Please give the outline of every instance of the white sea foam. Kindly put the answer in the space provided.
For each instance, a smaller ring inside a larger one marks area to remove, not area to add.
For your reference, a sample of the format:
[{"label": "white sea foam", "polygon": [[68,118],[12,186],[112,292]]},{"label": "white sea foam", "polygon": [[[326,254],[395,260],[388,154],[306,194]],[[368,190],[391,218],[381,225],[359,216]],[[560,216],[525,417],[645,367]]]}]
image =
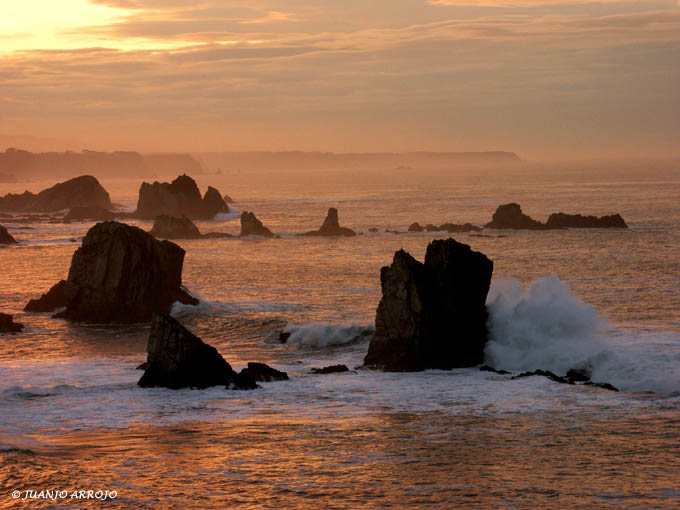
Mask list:
[{"label": "white sea foam", "polygon": [[486,361],[497,368],[516,371],[544,369],[563,374],[571,368],[589,367],[592,371],[593,380],[609,382],[626,391],[650,391],[668,394],[680,392],[680,336],[672,333],[636,334],[610,328],[591,305],[584,303],[570,291],[568,286],[555,275],[535,280],[524,289],[515,279],[501,279],[494,282],[488,301],[490,316],[489,321],[490,339],[485,352]]},{"label": "white sea foam", "polygon": [[283,331],[291,334],[286,343],[306,347],[316,347],[320,348],[334,346],[346,345],[355,342],[366,340],[371,336],[374,330],[372,326],[361,325],[356,323],[349,325],[337,325],[318,322],[299,325],[288,325]]},{"label": "white sea foam", "polygon": [[236,209],[230,204],[230,212],[226,213],[219,213],[214,217],[214,221],[229,221],[240,218],[242,212]]}]

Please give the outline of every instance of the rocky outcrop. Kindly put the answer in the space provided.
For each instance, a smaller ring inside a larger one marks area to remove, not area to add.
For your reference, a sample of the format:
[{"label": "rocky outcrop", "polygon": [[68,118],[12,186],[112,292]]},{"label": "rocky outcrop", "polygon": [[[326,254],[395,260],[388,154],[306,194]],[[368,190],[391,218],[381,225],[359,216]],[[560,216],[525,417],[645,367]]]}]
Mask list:
[{"label": "rocky outcrop", "polygon": [[485,225],[486,228],[495,229],[520,229],[539,230],[546,229],[546,225],[528,216],[523,213],[519,204],[515,203],[510,203],[499,206],[493,215],[491,221]]},{"label": "rocky outcrop", "polygon": [[445,223],[438,226],[437,225],[429,224],[423,227],[418,222],[414,222],[409,226],[408,231],[411,232],[421,232],[425,231],[430,232],[441,232],[456,233],[477,232],[482,230],[482,229],[469,223],[461,224]]},{"label": "rocky outcrop", "polygon": [[223,199],[227,204],[236,202],[228,195],[224,195],[223,198]]},{"label": "rocky outcrop", "polygon": [[244,211],[241,216],[241,228],[240,237],[251,236],[251,235],[255,236],[274,237],[274,235],[268,228],[264,226],[262,222],[251,212]]},{"label": "rocky outcrop", "polygon": [[566,376],[559,376],[551,371],[539,369],[534,371],[524,372],[518,375],[511,377],[512,380],[516,379],[534,376],[540,376],[545,377],[555,382],[572,385],[579,384],[587,386],[592,386],[611,391],[618,392],[619,390],[609,383],[593,382],[590,378],[590,373],[586,370],[582,370],[572,369],[567,372]]},{"label": "rocky outcrop", "polygon": [[156,238],[171,239],[195,239],[201,237],[201,233],[194,223],[189,219],[185,217],[179,218],[166,215],[157,217],[150,234]]},{"label": "rocky outcrop", "polygon": [[230,212],[229,208],[215,188],[210,187],[203,198],[195,181],[187,175],[178,176],[172,183],[163,183],[155,182],[151,184],[145,182],[140,186],[137,210],[132,216],[143,219],[154,219],[159,216],[165,215],[177,217],[185,216],[190,219],[213,219],[217,214]]},{"label": "rocky outcrop", "polygon": [[584,216],[580,214],[567,214],[559,212],[550,215],[546,224],[546,228],[552,229],[575,228],[628,228],[628,226],[620,214],[609,215],[600,217],[592,216]]},{"label": "rocky outcrop", "polygon": [[11,234],[1,225],[0,226],[0,245],[3,245],[16,244],[17,242]]},{"label": "rocky outcrop", "polygon": [[484,347],[487,340],[487,311],[485,303],[491,280],[493,264],[484,254],[472,251],[468,245],[449,239],[433,241],[428,247],[423,264],[401,249],[396,252],[391,266],[382,267],[381,274],[382,297],[376,313],[376,330],[364,362],[366,366],[391,371],[417,371],[427,369],[447,369],[482,364]]},{"label": "rocky outcrop", "polygon": [[23,331],[23,324],[14,322],[12,315],[0,313],[0,334],[5,333],[17,333]]},{"label": "rocky outcrop", "polygon": [[[66,309],[55,316],[76,322],[93,323],[138,323],[150,321],[154,314],[169,312],[174,302],[196,305],[198,300],[189,295],[182,287],[182,269],[185,251],[170,241],[159,241],[139,228],[116,222],[102,222],[92,227],[83,240],[82,245],[74,254],[66,283],[59,283],[55,287],[62,286]],[[54,287],[47,295],[59,296],[60,292]]]},{"label": "rocky outcrop", "polygon": [[408,232],[423,232],[425,229],[417,222],[413,222],[408,228]]},{"label": "rocky outcrop", "polygon": [[202,389],[214,386],[223,386],[235,389],[255,389],[257,384],[250,376],[237,374],[215,348],[205,343],[185,328],[177,321],[168,315],[159,314],[154,317],[147,345],[147,359],[145,371],[137,384],[142,387],[162,387],[174,389],[187,388],[195,388]]},{"label": "rocky outcrop", "polygon": [[350,371],[347,366],[343,364],[344,365],[334,365],[321,368],[313,368],[309,371],[313,374],[321,375],[325,375],[335,373],[342,373]]},{"label": "rocky outcrop", "polygon": [[338,216],[338,212],[336,208],[329,208],[327,215],[320,229],[318,230],[307,232],[301,235],[308,236],[355,236],[356,232],[348,228],[340,227]]},{"label": "rocky outcrop", "polygon": [[289,380],[287,373],[275,369],[263,363],[248,362],[247,368],[242,369],[239,374],[247,378],[250,378],[256,382],[267,382]]},{"label": "rocky outcrop", "polygon": [[9,194],[4,197],[0,198],[0,211],[37,212],[54,212],[77,207],[86,207],[95,206],[110,210],[112,206],[109,195],[94,176],[84,175],[58,184],[37,194],[37,195],[27,191],[20,195],[16,194]]},{"label": "rocky outcrop", "polygon": [[24,311],[39,313],[51,312],[57,309],[66,307],[68,303],[68,299],[66,295],[66,290],[67,284],[66,280],[62,280],[51,288],[48,292],[37,299],[30,300],[24,309]]},{"label": "rocky outcrop", "polygon": [[96,206],[79,206],[71,208],[67,215],[63,219],[64,222],[79,221],[110,221],[114,219],[116,215],[112,212],[104,208]]}]

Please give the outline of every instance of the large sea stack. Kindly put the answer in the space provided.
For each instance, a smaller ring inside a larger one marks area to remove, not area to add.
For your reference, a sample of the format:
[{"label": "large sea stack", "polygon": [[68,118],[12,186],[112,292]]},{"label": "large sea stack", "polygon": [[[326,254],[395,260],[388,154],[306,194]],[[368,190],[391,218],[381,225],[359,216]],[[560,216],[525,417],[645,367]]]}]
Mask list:
[{"label": "large sea stack", "polygon": [[235,389],[253,389],[257,387],[255,381],[246,373],[237,374],[215,348],[205,343],[181,325],[178,321],[167,315],[156,315],[153,320],[147,347],[147,359],[145,372],[137,383],[142,387],[164,387],[173,389],[188,388],[202,389],[214,386],[223,386]]},{"label": "large sea stack", "polygon": [[35,194],[27,191],[22,194],[9,194],[0,198],[0,211],[35,212],[54,212],[79,207],[99,207],[110,210],[112,206],[108,192],[104,189],[96,178],[92,176],[86,175],[71,179]]},{"label": "large sea stack", "polygon": [[210,187],[203,198],[195,181],[187,175],[181,175],[170,183],[155,182],[151,184],[145,182],[140,186],[137,210],[132,216],[143,219],[154,219],[162,215],[178,217],[185,216],[190,219],[213,219],[218,213],[228,213],[230,210],[218,191],[214,188]]},{"label": "large sea stack", "polygon": [[11,234],[1,225],[0,226],[0,245],[3,245],[16,244],[17,242]]},{"label": "large sea stack", "polygon": [[354,231],[348,228],[340,227],[339,223],[338,212],[336,208],[329,208],[327,215],[320,229],[318,230],[307,232],[301,235],[308,236],[355,236],[356,234]]},{"label": "large sea stack", "polygon": [[487,310],[485,305],[494,264],[484,254],[470,250],[470,246],[449,239],[433,241],[428,247],[423,264],[402,249],[396,252],[391,266],[383,267],[381,271],[382,297],[376,313],[376,330],[364,362],[366,366],[392,371],[418,371],[426,369],[448,369],[473,366],[482,363],[484,347],[487,339]]},{"label": "large sea stack", "polygon": [[59,283],[44,297],[29,304],[32,308],[47,311],[42,302],[48,299],[67,308],[56,316],[76,322],[104,324],[109,323],[138,323],[151,321],[154,314],[169,312],[174,302],[196,305],[198,300],[189,295],[182,287],[182,269],[185,251],[172,242],[157,240],[139,228],[112,221],[95,224],[87,233],[80,248],[74,253],[66,283]]}]

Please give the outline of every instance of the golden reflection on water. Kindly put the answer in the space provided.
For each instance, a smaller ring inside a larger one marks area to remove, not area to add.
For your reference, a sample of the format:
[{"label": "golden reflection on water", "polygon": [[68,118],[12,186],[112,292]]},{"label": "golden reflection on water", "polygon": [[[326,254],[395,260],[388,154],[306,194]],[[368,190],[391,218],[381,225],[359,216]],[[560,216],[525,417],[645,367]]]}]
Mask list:
[{"label": "golden reflection on water", "polygon": [[[116,489],[119,497],[106,503],[107,508],[348,508],[677,508],[680,504],[680,447],[676,437],[680,420],[675,410],[635,418],[575,413],[512,414],[496,417],[395,413],[327,422],[289,418],[251,418],[218,425],[192,423],[168,427],[131,426],[126,430],[75,431],[57,435],[36,434],[30,437],[43,445],[26,451],[2,452],[3,495],[15,488],[55,488]],[[33,501],[31,508],[47,508],[48,502]]]}]

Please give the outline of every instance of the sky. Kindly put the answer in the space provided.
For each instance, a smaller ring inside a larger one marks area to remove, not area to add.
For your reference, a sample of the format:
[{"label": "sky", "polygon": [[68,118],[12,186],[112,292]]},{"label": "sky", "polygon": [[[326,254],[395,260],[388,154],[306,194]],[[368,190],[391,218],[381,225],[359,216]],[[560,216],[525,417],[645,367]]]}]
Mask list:
[{"label": "sky", "polygon": [[0,0],[0,133],[66,140],[76,149],[162,151],[313,150],[344,152],[430,150],[437,151],[510,150],[524,157],[680,156],[680,0],[619,1],[541,0],[80,0]]}]

